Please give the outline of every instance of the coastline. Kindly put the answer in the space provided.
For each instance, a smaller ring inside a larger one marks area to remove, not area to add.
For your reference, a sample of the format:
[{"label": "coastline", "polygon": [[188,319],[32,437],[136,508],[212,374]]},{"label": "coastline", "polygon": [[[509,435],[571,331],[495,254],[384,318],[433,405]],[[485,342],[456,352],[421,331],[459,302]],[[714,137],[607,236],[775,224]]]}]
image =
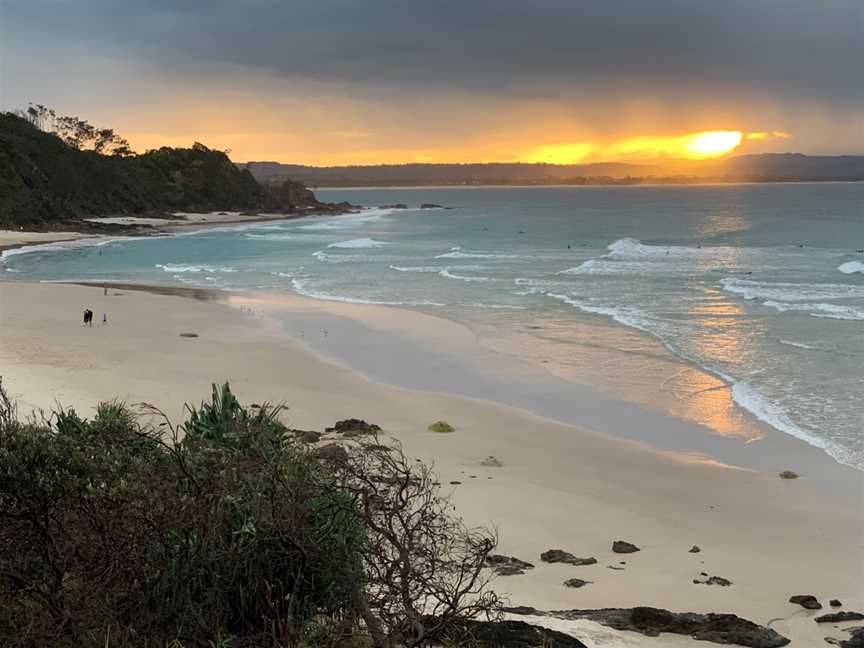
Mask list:
[{"label": "coastline", "polygon": [[[817,628],[807,613],[785,602],[794,593],[841,598],[849,610],[862,607],[864,599],[853,565],[862,563],[860,498],[831,497],[807,478],[785,483],[773,473],[737,468],[655,448],[649,443],[615,437],[584,424],[566,424],[487,399],[393,386],[348,368],[359,358],[339,357],[339,346],[362,325],[355,352],[381,356],[370,331],[384,339],[410,372],[416,356],[403,352],[417,341],[433,361],[478,342],[468,327],[406,309],[315,302],[299,298],[272,304],[274,296],[230,295],[225,302],[182,298],[188,291],[136,286],[116,285],[105,298],[100,287],[47,284],[0,283],[3,334],[0,349],[5,382],[23,407],[50,407],[56,399],[88,415],[97,400],[118,397],[134,402],[148,400],[179,419],[183,403],[207,396],[210,382],[229,378],[242,399],[286,401],[292,426],[320,429],[340,418],[361,417],[379,424],[403,443],[410,454],[435,461],[443,481],[462,481],[454,490],[455,505],[470,523],[496,525],[502,540],[499,550],[539,565],[529,575],[497,579],[496,586],[511,593],[511,603],[547,609],[641,605],[655,605],[681,611],[733,612],[760,623],[782,618],[771,626],[797,642],[821,641],[826,629]],[[580,568],[538,564],[537,555],[551,546],[598,557],[598,566]],[[617,417],[614,401],[596,402],[596,394],[575,389],[570,398],[575,413],[596,409],[600,421]],[[644,547],[621,572],[605,568],[614,562],[608,543],[620,537]],[[77,317],[84,304],[109,313],[108,327],[82,328]],[[731,579],[735,585],[726,589],[691,584],[701,570]],[[453,435],[433,435],[424,428],[441,417],[458,427]],[[634,408],[629,415],[643,428],[662,426],[646,409]],[[574,575],[596,581],[582,590],[567,590],[560,581]],[[458,365],[446,364],[439,367],[455,388],[459,384]],[[491,454],[505,464],[497,469],[480,465]],[[430,378],[423,362],[413,369],[417,381]],[[285,327],[285,319],[309,333],[301,338]],[[409,331],[413,340],[396,339],[395,329]],[[182,331],[198,332],[198,340],[179,338]],[[523,374],[523,386],[537,380],[537,373]],[[487,377],[507,367],[495,365],[486,367]],[[686,551],[694,543],[704,550],[693,557]],[[325,324],[330,354],[320,343]]]}]

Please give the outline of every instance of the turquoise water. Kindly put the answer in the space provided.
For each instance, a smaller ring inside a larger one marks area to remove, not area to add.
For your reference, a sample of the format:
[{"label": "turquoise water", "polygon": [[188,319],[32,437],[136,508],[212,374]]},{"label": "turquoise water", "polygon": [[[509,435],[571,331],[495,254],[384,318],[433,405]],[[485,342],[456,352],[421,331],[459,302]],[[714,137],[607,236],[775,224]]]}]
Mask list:
[{"label": "turquoise water", "polygon": [[566,359],[581,323],[589,320],[613,330],[623,326],[724,381],[737,405],[769,425],[822,448],[841,462],[864,469],[864,423],[857,399],[864,390],[864,250],[864,184],[792,184],[673,187],[363,189],[319,191],[323,199],[366,205],[435,202],[453,209],[372,210],[356,215],[230,226],[171,237],[38,247],[4,256],[4,280],[106,280],[294,292],[318,299],[410,306],[502,332],[515,331],[543,341],[542,327],[555,322],[554,354]]}]

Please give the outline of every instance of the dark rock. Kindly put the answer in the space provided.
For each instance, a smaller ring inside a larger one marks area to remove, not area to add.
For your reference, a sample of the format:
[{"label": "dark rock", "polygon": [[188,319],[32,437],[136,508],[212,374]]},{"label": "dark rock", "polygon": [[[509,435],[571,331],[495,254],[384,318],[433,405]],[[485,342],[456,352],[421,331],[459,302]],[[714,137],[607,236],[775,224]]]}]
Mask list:
[{"label": "dark rock", "polygon": [[185,332],[178,334],[181,336],[179,337],[190,338],[197,338],[200,336],[196,333],[190,332]]},{"label": "dark rock", "polygon": [[810,595],[795,595],[789,598],[789,603],[797,604],[806,609],[813,610],[822,609],[822,606],[814,596]]},{"label": "dark rock", "polygon": [[501,610],[504,614],[505,613],[520,615],[534,615],[541,616],[545,615],[545,613],[533,607],[529,606],[516,606],[512,607],[502,607]]},{"label": "dark rock", "polygon": [[566,634],[514,620],[500,621],[495,622],[467,620],[461,622],[458,628],[448,631],[447,636],[442,638],[447,645],[470,645],[479,648],[587,648],[584,643]]},{"label": "dark rock", "polygon": [[332,427],[326,428],[326,432],[333,432],[341,434],[349,438],[367,434],[378,434],[381,430],[380,426],[375,425],[359,419],[347,419],[338,422]]},{"label": "dark rock", "polygon": [[321,438],[322,434],[316,431],[307,430],[309,431],[296,430],[295,433],[299,433],[298,436],[303,443],[317,443]]},{"label": "dark rock", "polygon": [[857,621],[864,620],[864,614],[858,612],[848,611],[844,611],[840,612],[832,613],[816,617],[814,620],[818,623],[831,623],[851,621]]},{"label": "dark rock", "polygon": [[723,586],[731,586],[733,581],[717,576],[706,576],[703,571],[703,575],[701,578],[693,579],[693,583],[696,584],[716,585]]},{"label": "dark rock", "polygon": [[576,578],[572,578],[564,581],[563,586],[571,588],[580,588],[588,584],[592,584],[592,581],[587,581],[580,579]]},{"label": "dark rock", "polygon": [[689,551],[689,553],[700,553],[701,551],[700,547],[696,545],[693,545]]},{"label": "dark rock", "polygon": [[557,549],[550,549],[540,555],[541,561],[549,563],[564,563],[578,566],[591,565],[596,564],[597,560],[593,557],[587,558],[579,558],[563,550]]},{"label": "dark rock", "polygon": [[840,607],[842,606],[842,602],[840,600],[836,599],[831,599],[828,604],[832,607]]},{"label": "dark rock", "polygon": [[840,642],[841,648],[864,648],[864,627],[857,628],[847,629],[847,630],[851,635],[850,639]]},{"label": "dark rock", "polygon": [[632,553],[640,551],[640,548],[635,545],[631,543],[619,540],[613,541],[612,551],[616,553],[623,554]]},{"label": "dark rock", "polygon": [[420,206],[421,209],[442,209],[443,207],[444,206],[438,204],[432,203],[422,203]]},{"label": "dark rock", "polygon": [[611,565],[607,565],[608,570],[609,569],[616,570],[624,570],[624,567],[617,566]]},{"label": "dark rock", "polygon": [[383,209],[406,209],[408,208],[406,204],[402,203],[393,203],[395,204],[390,204],[382,205],[378,208]]},{"label": "dark rock", "polygon": [[594,610],[568,610],[547,612],[548,616],[567,620],[588,619],[617,630],[638,632],[647,636],[657,636],[665,632],[690,636],[695,640],[712,642],[722,644],[732,644],[754,648],[778,648],[790,644],[789,640],[770,628],[764,627],[732,614],[675,613],[664,609],[648,607],[637,607],[632,609],[620,608],[610,608]]},{"label": "dark rock", "polygon": [[524,570],[534,568],[533,564],[521,560],[515,557],[494,554],[487,557],[486,562],[487,566],[491,567],[495,573],[502,576],[517,575],[524,574]]},{"label": "dark rock", "polygon": [[798,479],[799,475],[793,471],[787,470],[783,471],[779,473],[779,478],[789,480]]},{"label": "dark rock", "polygon": [[462,482],[460,481],[450,481],[449,484],[452,485],[461,485]]},{"label": "dark rock", "polygon": [[502,576],[520,575],[524,575],[524,570],[512,565],[499,565],[501,566],[494,567],[493,570],[497,575]]},{"label": "dark rock", "polygon": [[312,456],[323,463],[337,464],[346,462],[348,458],[348,454],[344,447],[334,443],[331,443],[317,448],[312,452]]}]

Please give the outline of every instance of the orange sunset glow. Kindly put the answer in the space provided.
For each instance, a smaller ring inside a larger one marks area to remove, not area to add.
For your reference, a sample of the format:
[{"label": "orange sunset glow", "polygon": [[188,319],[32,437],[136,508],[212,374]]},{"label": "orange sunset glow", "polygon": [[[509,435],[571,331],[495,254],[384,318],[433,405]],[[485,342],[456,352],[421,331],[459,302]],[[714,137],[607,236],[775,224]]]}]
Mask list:
[{"label": "orange sunset glow", "polygon": [[743,132],[736,130],[713,130],[674,136],[638,136],[630,137],[608,143],[583,142],[540,146],[530,151],[521,159],[525,162],[567,164],[601,160],[606,161],[637,159],[673,158],[682,159],[705,159],[723,156],[737,150],[744,137]]}]

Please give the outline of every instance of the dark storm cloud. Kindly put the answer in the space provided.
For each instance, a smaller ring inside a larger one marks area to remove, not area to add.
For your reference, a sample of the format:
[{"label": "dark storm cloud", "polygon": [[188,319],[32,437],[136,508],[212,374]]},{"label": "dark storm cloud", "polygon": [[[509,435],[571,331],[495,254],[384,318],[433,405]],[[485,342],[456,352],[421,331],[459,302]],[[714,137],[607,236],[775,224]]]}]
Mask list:
[{"label": "dark storm cloud", "polygon": [[222,2],[153,0],[140,2],[105,0],[66,2],[0,0],[0,36],[35,39],[60,57],[69,43],[152,65],[165,74],[184,74],[192,70],[236,76],[235,65],[256,69],[278,77],[359,84],[383,92],[425,88],[434,93],[445,88],[505,96],[533,95],[574,97],[604,87],[614,94],[670,93],[708,97],[723,94],[757,95],[774,100],[848,105],[863,99],[864,5],[860,0],[728,0],[699,2],[695,0],[623,0],[590,2],[547,0],[375,1],[319,0]]}]

